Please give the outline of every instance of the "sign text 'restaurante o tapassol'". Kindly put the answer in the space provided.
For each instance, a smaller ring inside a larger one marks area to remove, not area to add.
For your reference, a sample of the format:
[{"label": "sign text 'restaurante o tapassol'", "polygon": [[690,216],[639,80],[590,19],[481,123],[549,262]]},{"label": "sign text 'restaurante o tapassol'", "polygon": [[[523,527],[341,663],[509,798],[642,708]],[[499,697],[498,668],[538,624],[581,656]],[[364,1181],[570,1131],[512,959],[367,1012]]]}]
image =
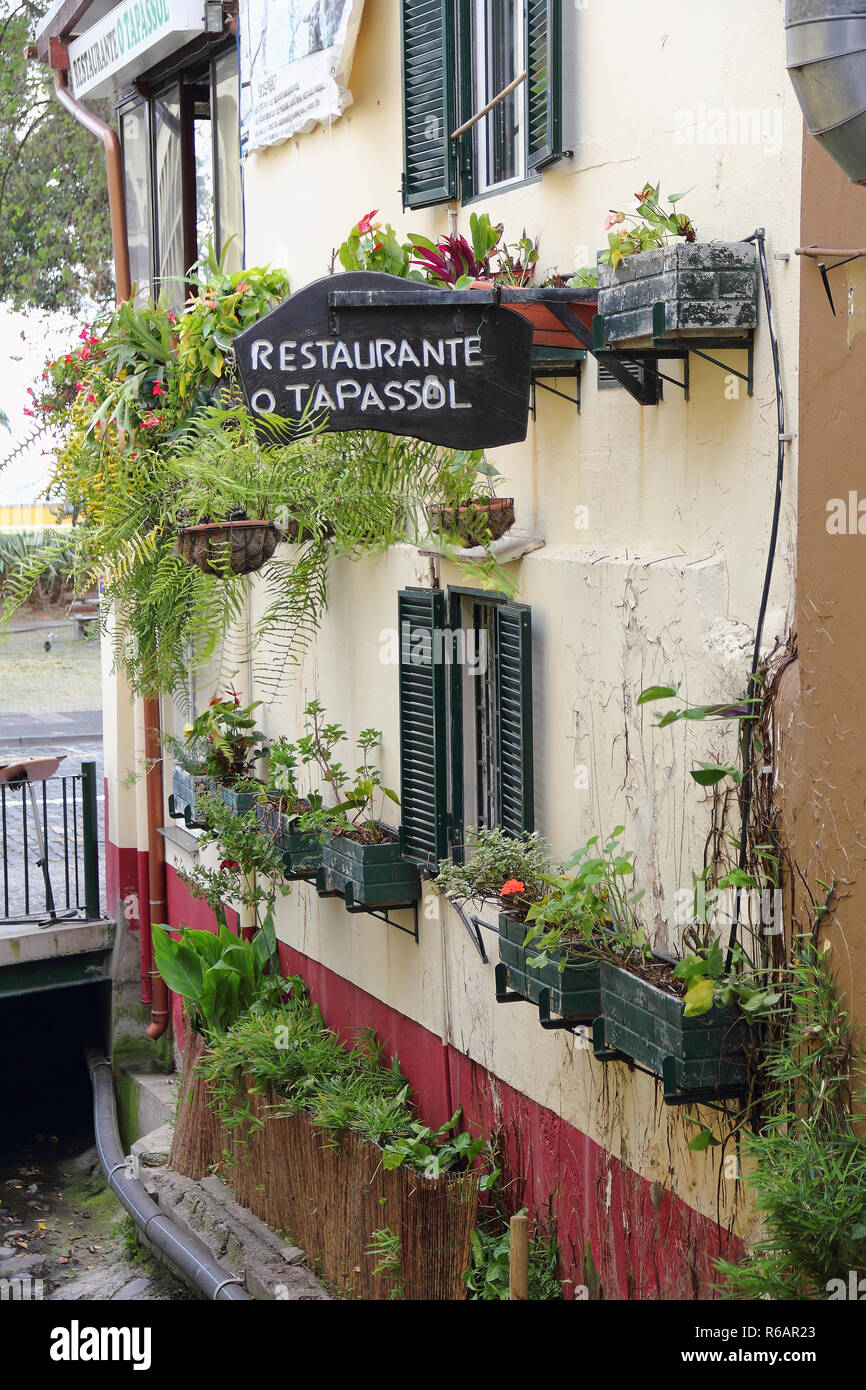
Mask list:
[{"label": "sign text 'restaurante o tapassol'", "polygon": [[[295,419],[307,413],[329,430],[371,429],[406,435],[459,448],[489,447],[526,438],[532,332],[529,322],[493,303],[438,304],[442,291],[375,272],[352,272],[319,281],[290,298],[235,340],[238,370],[252,411]],[[347,293],[354,299],[350,307],[340,301]]]},{"label": "sign text 'restaurante o tapassol'", "polygon": [[188,41],[203,29],[203,0],[124,0],[69,44],[70,68],[74,95],[106,95],[112,92],[115,85],[136,75]]}]

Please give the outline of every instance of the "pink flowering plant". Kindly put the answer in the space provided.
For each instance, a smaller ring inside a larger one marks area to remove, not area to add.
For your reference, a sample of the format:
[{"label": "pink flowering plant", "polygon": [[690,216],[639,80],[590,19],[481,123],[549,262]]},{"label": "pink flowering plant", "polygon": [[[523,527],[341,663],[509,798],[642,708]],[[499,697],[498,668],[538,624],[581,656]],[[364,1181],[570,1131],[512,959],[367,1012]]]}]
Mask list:
[{"label": "pink flowering plant", "polygon": [[696,230],[687,214],[677,211],[676,205],[686,194],[669,195],[669,210],[662,205],[659,184],[646,183],[634,196],[634,202],[623,210],[611,209],[605,221],[605,229],[608,233],[608,247],[599,256],[600,263],[611,266],[614,271],[625,257],[665,245],[673,238],[682,237],[688,242],[695,242]]}]

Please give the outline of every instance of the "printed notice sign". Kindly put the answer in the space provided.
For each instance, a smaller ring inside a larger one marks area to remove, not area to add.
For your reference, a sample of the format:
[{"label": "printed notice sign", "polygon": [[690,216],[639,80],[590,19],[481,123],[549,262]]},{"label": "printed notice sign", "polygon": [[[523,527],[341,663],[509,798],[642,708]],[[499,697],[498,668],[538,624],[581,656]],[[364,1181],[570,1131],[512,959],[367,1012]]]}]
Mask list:
[{"label": "printed notice sign", "polygon": [[339,117],[352,101],[348,85],[364,0],[280,0],[245,0],[240,13],[241,125],[241,153],[279,143]]},{"label": "printed notice sign", "polygon": [[407,435],[456,448],[490,447],[525,439],[529,406],[532,329],[530,322],[496,303],[492,292],[463,296],[377,272],[350,272],[317,281],[295,294],[234,340],[238,370],[252,412],[296,420],[306,414],[328,430],[368,429]]}]

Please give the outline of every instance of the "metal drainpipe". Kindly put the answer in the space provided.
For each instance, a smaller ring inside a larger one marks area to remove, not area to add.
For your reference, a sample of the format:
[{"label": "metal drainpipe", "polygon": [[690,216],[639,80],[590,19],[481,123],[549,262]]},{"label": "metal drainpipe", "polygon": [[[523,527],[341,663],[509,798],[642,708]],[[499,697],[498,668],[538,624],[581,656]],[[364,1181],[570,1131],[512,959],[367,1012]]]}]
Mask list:
[{"label": "metal drainpipe", "polygon": [[[147,821],[149,901],[146,913],[140,909],[141,954],[143,978],[147,975],[152,982],[152,1021],[146,1032],[151,1039],[157,1039],[165,1033],[169,1018],[167,986],[153,967],[152,946],[152,924],[165,918],[165,868],[163,839],[158,832],[163,820],[163,790],[160,734],[160,710],[158,699],[144,699]],[[129,260],[121,151],[116,132],[73,96],[68,87],[66,70],[54,68],[54,82],[57,98],[77,121],[100,140],[104,149],[108,189],[117,304],[130,298],[132,288]]]}]

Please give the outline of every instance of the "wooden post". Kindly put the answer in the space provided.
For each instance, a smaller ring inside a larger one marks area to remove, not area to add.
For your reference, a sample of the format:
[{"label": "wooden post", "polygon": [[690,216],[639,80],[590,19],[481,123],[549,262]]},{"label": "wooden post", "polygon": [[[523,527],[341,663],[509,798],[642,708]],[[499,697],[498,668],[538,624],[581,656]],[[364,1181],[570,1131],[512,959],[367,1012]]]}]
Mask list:
[{"label": "wooden post", "polygon": [[527,1213],[511,1216],[510,1223],[510,1300],[529,1301],[529,1238]]}]

